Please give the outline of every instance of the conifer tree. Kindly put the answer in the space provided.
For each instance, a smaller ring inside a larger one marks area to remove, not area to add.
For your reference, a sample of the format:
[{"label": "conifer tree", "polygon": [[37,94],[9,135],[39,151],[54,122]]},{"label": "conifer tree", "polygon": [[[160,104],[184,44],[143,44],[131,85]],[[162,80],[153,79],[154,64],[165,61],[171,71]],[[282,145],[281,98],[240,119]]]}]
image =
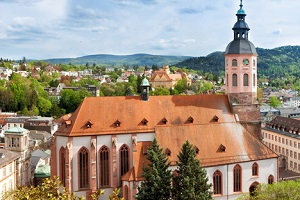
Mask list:
[{"label": "conifer tree", "polygon": [[153,142],[151,147],[149,147],[147,154],[147,158],[150,162],[149,167],[144,167],[142,175],[145,180],[141,184],[141,185],[138,189],[137,200],[154,200],[152,199],[166,200],[170,199],[171,191],[171,170],[168,169],[171,163],[168,163],[168,159],[164,153],[162,149],[157,142],[156,137]]},{"label": "conifer tree", "polygon": [[207,200],[212,199],[212,194],[210,190],[212,184],[208,184],[208,178],[205,169],[201,168],[199,160],[195,158],[196,156],[196,152],[192,144],[190,144],[188,140],[182,146],[180,154],[177,156],[179,161],[177,163],[178,169],[174,175],[173,180],[172,196],[174,200]]}]

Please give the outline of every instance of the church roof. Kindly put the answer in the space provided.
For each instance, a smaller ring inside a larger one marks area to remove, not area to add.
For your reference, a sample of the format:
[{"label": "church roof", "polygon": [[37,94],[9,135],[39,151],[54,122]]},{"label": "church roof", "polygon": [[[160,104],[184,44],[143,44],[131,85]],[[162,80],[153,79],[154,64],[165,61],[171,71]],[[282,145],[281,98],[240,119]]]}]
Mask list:
[{"label": "church roof", "polygon": [[[274,158],[278,157],[277,154],[268,148],[253,135],[246,130],[240,123],[211,123],[207,124],[190,126],[182,126],[162,128],[156,128],[156,135],[158,142],[163,149],[168,149],[172,152],[169,158],[171,165],[175,165],[178,160],[177,156],[181,150],[182,144],[188,140],[200,150],[196,157],[200,159],[201,165],[204,167],[237,163]],[[226,147],[224,151],[221,151],[220,146]]]},{"label": "church roof", "polygon": [[[189,125],[188,118],[193,117],[193,124],[202,124],[209,123],[215,115],[219,117],[219,122],[236,122],[232,113],[231,113],[228,100],[227,95],[192,95],[190,96],[150,96],[149,101],[146,102],[141,100],[141,97],[137,96],[107,97],[86,97],[81,104],[66,123],[61,126],[55,134],[57,135],[70,136],[98,135],[111,134],[141,133],[146,132],[154,132],[156,127],[165,126]],[[167,122],[163,122],[164,118]],[[144,119],[146,119],[146,124]]]}]

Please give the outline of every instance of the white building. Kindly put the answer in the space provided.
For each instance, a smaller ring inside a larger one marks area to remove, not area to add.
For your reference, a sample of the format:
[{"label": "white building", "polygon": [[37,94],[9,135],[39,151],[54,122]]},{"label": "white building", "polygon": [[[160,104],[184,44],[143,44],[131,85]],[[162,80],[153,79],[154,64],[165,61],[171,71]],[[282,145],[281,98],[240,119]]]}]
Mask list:
[{"label": "white building", "polygon": [[15,189],[17,184],[17,169],[16,164],[17,166],[17,159],[18,161],[20,155],[18,153],[4,149],[0,149],[0,197],[2,200],[2,195],[6,192]]},{"label": "white building", "polygon": [[266,145],[274,151],[280,155],[280,167],[299,173],[300,173],[300,121],[295,119],[288,118],[277,116],[273,120],[266,124],[266,125],[262,130],[263,140]]}]

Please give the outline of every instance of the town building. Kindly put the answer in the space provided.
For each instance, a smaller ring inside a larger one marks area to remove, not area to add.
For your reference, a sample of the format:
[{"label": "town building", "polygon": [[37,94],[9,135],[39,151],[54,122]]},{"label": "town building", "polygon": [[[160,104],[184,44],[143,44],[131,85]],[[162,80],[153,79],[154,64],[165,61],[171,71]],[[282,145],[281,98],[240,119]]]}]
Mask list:
[{"label": "town building", "polygon": [[266,145],[275,152],[280,155],[280,167],[299,173],[300,173],[300,121],[295,119],[278,116],[273,119],[273,120],[266,124],[266,125],[262,130],[263,140]]},{"label": "town building", "polygon": [[30,160],[29,141],[29,131],[23,128],[17,126],[15,127],[8,129],[10,130],[5,131],[5,150],[8,150],[16,153],[19,155],[19,159],[17,160],[16,171],[16,184],[19,185],[29,185],[31,181],[31,165]]},{"label": "town building", "polygon": [[172,88],[172,90],[179,80],[181,80],[185,78],[187,82],[187,85],[191,85],[191,80],[187,77],[185,73],[181,71],[179,71],[173,74],[171,73],[170,72],[169,66],[165,66],[161,69],[153,72],[152,76],[149,82],[151,83],[152,88],[156,88],[160,87],[169,89]]},{"label": "town building", "polygon": [[222,95],[149,96],[149,82],[145,78],[141,85],[142,96],[104,97],[86,97],[70,118],[65,121],[55,133],[51,151],[51,176],[59,176],[62,182],[66,188],[77,195],[90,199],[90,195],[98,189],[104,190],[105,194],[98,199],[106,199],[112,192],[114,188],[121,188],[121,195],[126,200],[132,200],[136,198],[137,188],[143,179],[142,174],[143,167],[147,166],[147,150],[155,137],[165,152],[171,164],[170,169],[174,171],[178,167],[176,163],[181,146],[188,140],[193,144],[202,167],[206,169],[209,182],[213,184],[212,189],[214,199],[236,199],[244,193],[253,192],[258,184],[272,183],[278,179],[278,155],[262,143],[260,133],[260,119],[259,105],[256,99],[256,87],[257,54],[254,46],[248,39],[249,28],[245,21],[246,15],[241,2],[240,8],[237,13],[237,22],[234,26],[234,39],[227,47],[225,57],[227,61],[225,73],[227,77],[226,94]]},{"label": "town building", "polygon": [[3,196],[5,192],[15,189],[17,185],[17,162],[19,158],[20,155],[18,153],[4,149],[0,149],[0,197],[2,200],[2,194]]}]

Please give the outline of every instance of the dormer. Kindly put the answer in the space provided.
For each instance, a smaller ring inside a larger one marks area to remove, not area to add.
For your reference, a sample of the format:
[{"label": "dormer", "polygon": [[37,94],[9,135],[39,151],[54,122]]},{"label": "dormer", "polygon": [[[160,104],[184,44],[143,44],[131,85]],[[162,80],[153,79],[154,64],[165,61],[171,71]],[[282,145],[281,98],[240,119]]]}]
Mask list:
[{"label": "dormer", "polygon": [[161,123],[166,125],[168,121],[166,118],[163,118],[161,121]]},{"label": "dormer", "polygon": [[66,127],[72,126],[71,125],[71,120],[67,120],[66,122],[65,120]]},{"label": "dormer", "polygon": [[188,123],[193,123],[194,122],[194,118],[190,116],[187,120]]},{"label": "dormer", "polygon": [[116,127],[120,127],[121,123],[121,121],[117,120],[114,122],[114,124]]},{"label": "dormer", "polygon": [[87,121],[85,125],[86,125],[86,128],[91,128],[93,124],[91,120]]},{"label": "dormer", "polygon": [[167,156],[171,156],[171,152],[169,148],[168,147],[165,151],[165,153]]},{"label": "dormer", "polygon": [[196,146],[194,146],[194,149],[197,155],[199,154],[199,148]]},{"label": "dormer", "polygon": [[220,144],[218,151],[219,152],[225,152],[226,148],[223,144]]},{"label": "dormer", "polygon": [[146,126],[148,122],[148,120],[144,118],[141,122],[142,125]]},{"label": "dormer", "polygon": [[219,121],[219,117],[215,115],[212,119],[211,122],[218,122]]}]

